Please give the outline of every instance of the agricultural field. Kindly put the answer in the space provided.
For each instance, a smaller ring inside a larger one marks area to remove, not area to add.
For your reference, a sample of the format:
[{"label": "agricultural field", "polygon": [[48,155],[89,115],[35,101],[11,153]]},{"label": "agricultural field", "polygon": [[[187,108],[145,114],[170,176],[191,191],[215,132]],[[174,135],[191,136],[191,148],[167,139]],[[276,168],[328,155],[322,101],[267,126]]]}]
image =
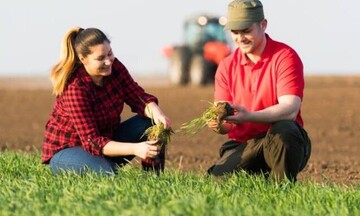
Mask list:
[{"label": "agricultural field", "polygon": [[[139,160],[135,159],[130,167],[125,169],[123,174],[99,180],[93,175],[83,177],[63,176],[64,182],[59,182],[50,174],[47,166],[40,164],[40,151],[44,129],[54,98],[47,80],[28,78],[16,79],[4,78],[0,79],[0,167],[1,171],[0,178],[2,186],[0,192],[0,204],[7,209],[4,213],[24,207],[31,200],[37,200],[36,208],[45,208],[38,203],[50,199],[53,203],[56,194],[71,197],[64,200],[56,200],[71,209],[75,200],[82,199],[79,203],[88,202],[87,206],[98,201],[89,198],[92,194],[90,188],[103,191],[94,192],[97,198],[118,199],[119,204],[123,198],[114,194],[106,196],[105,192],[114,193],[109,182],[115,181],[114,185],[126,199],[139,198],[135,201],[129,201],[119,206],[136,206],[140,207],[142,203],[146,203],[143,209],[155,216],[158,207],[164,215],[169,214],[164,206],[172,204],[175,212],[189,212],[194,210],[194,215],[204,215],[218,200],[225,199],[213,215],[220,212],[230,215],[235,212],[225,210],[231,205],[238,201],[244,214],[268,213],[267,204],[274,203],[269,215],[276,215],[280,211],[276,205],[285,202],[285,207],[296,211],[304,210],[303,214],[322,215],[352,215],[359,214],[360,198],[359,192],[360,180],[360,115],[359,111],[360,77],[327,77],[306,77],[305,95],[302,107],[302,113],[306,128],[312,140],[312,154],[308,164],[298,178],[297,186],[269,186],[260,179],[254,178],[248,182],[243,174],[239,177],[233,176],[219,182],[205,177],[204,172],[218,159],[218,149],[222,143],[226,141],[226,137],[205,129],[194,135],[173,134],[167,150],[165,173],[161,178],[150,177],[150,182],[141,179],[148,175],[138,171]],[[213,86],[199,87],[188,86],[184,87],[173,86],[162,80],[138,79],[139,84],[148,92],[157,96],[164,111],[171,119],[173,130],[180,128],[182,124],[199,116],[208,106],[207,101],[213,101]],[[74,186],[89,181],[95,182],[84,186],[84,196],[79,199],[78,189]],[[104,200],[100,202],[112,209],[116,202]],[[122,116],[123,120],[133,115],[127,107]],[[245,207],[253,202],[259,204],[260,210]],[[163,192],[150,192],[151,188],[145,187],[153,183],[155,191],[166,188]],[[19,204],[13,203],[9,208],[8,203],[12,198],[22,200]],[[159,198],[159,203],[149,199],[145,192]],[[184,207],[187,198],[191,200],[191,205]],[[35,186],[35,191],[25,189],[27,183],[30,188]],[[144,185],[145,190],[136,186],[139,182]],[[316,196],[306,201],[301,201],[310,195]],[[124,175],[125,183],[122,190],[121,179]],[[182,192],[188,190],[189,185],[189,198]],[[280,196],[279,201],[273,196],[273,192]],[[125,195],[124,190],[130,189],[130,195]],[[290,204],[299,205],[295,210]],[[161,194],[170,196],[169,201]],[[137,176],[131,186],[133,175]],[[61,209],[57,209],[56,213],[61,214]],[[205,193],[211,197],[201,197]],[[202,207],[194,208],[197,203]],[[234,192],[242,195],[230,195]],[[172,189],[173,184],[180,184]],[[131,214],[124,210],[124,215]],[[289,196],[293,198],[287,203]],[[233,182],[245,185],[243,187]],[[264,206],[260,206],[261,199]],[[42,186],[45,191],[41,193]],[[294,191],[289,193],[289,188]],[[151,210],[150,205],[155,207]],[[19,190],[19,194],[14,190]]]}]

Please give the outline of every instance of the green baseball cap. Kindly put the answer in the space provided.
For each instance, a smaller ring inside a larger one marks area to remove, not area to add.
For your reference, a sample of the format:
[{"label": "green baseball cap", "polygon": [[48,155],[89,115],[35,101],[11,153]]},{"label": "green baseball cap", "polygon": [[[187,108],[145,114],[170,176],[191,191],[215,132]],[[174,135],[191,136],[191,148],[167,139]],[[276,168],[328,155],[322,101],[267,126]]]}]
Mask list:
[{"label": "green baseball cap", "polygon": [[235,0],[228,4],[227,22],[224,28],[226,30],[242,30],[248,28],[255,22],[257,22],[263,20],[264,18],[263,6],[261,2],[257,0]]}]

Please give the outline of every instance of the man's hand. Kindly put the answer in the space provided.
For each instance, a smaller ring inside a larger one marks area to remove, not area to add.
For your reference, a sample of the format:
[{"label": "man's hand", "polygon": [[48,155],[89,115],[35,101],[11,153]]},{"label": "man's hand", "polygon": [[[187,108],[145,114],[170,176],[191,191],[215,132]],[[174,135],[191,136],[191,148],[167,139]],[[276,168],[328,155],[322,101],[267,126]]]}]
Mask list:
[{"label": "man's hand", "polygon": [[207,126],[214,131],[220,134],[226,134],[231,130],[232,126],[232,124],[228,123],[227,123],[223,121],[219,124],[217,120],[211,120],[207,122]]},{"label": "man's hand", "polygon": [[235,110],[234,115],[225,117],[224,120],[229,123],[238,124],[248,121],[249,118],[251,113],[245,108],[246,107],[236,105],[232,105],[232,108]]}]

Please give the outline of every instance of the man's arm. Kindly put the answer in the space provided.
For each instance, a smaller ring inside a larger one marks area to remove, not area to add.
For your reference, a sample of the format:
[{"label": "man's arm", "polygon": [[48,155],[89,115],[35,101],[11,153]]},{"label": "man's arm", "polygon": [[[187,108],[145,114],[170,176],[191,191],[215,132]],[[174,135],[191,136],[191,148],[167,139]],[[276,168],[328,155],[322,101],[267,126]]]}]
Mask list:
[{"label": "man's arm", "polygon": [[249,122],[268,123],[275,122],[281,120],[295,120],[298,113],[300,109],[301,103],[301,98],[297,96],[293,95],[285,95],[278,98],[279,103],[259,111],[251,112],[241,106],[233,105],[233,107],[235,110],[235,115],[227,117],[224,120],[231,123],[239,124],[245,122]]}]

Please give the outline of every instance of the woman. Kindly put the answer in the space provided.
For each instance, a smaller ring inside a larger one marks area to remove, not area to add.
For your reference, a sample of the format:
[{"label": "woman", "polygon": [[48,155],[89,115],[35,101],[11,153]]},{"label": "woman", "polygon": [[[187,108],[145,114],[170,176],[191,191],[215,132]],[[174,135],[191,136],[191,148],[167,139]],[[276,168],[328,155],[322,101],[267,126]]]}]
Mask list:
[{"label": "woman", "polygon": [[[147,93],[134,81],[125,67],[114,55],[110,45],[110,41],[101,30],[94,28],[83,29],[78,27],[68,30],[63,40],[60,61],[52,68],[51,77],[53,84],[53,93],[57,96],[45,131],[42,152],[42,163],[49,164],[53,172],[57,173],[61,170],[69,170],[81,173],[87,170],[104,173],[115,173],[117,168],[123,166],[136,156],[143,159],[156,157],[160,151],[160,146],[154,145],[157,141],[146,141],[146,137],[141,139],[143,132],[154,123],[158,124],[163,123],[165,128],[170,128],[170,120],[159,107],[157,98]],[[137,115],[121,123],[120,115],[125,103],[130,106],[132,111]]]}]

